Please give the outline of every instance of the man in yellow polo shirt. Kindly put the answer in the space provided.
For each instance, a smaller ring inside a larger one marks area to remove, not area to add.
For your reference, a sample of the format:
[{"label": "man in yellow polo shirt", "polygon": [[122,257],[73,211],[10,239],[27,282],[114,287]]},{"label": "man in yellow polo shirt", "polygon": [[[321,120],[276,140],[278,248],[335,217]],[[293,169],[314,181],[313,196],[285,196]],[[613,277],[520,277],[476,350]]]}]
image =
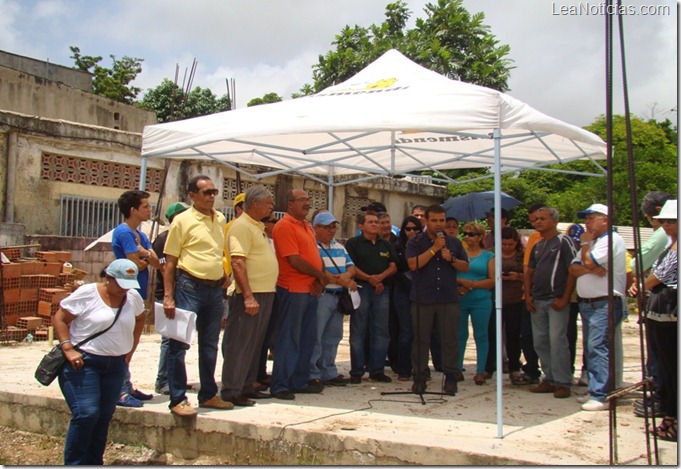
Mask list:
[{"label": "man in yellow polo shirt", "polygon": [[[195,312],[198,341],[200,388],[198,395],[199,407],[219,409],[232,409],[234,404],[221,400],[217,395],[218,388],[214,376],[216,367],[218,343],[223,311],[223,289],[229,287],[230,279],[224,276],[223,262],[225,216],[213,208],[218,191],[209,177],[201,175],[192,178],[188,185],[188,192],[193,204],[191,208],[176,216],[171,224],[165,246],[166,268],[164,275],[164,286],[165,290],[163,304],[166,316],[174,320],[176,307]],[[192,417],[197,413],[186,398],[187,377],[185,363],[185,355],[190,346],[186,343],[171,339],[167,359],[171,412],[181,417]]]},{"label": "man in yellow polo shirt", "polygon": [[[233,224],[241,215],[244,211],[245,193],[239,193],[233,200],[234,217],[230,221],[226,223],[224,230],[225,239],[228,240],[227,236]],[[223,261],[223,265],[226,276],[230,277],[232,273],[232,268],[230,260],[230,254],[227,246],[227,242],[225,242]],[[231,288],[232,292],[234,287],[232,284]],[[230,290],[229,295],[233,294]]]},{"label": "man in yellow polo shirt", "polygon": [[256,403],[248,398],[265,398],[269,395],[256,390],[252,386],[257,377],[260,353],[270,319],[275,293],[278,271],[278,263],[265,232],[265,226],[260,220],[271,215],[273,208],[273,196],[263,185],[251,186],[246,192],[244,210],[241,217],[234,222],[227,237],[227,247],[229,251],[236,289],[229,303],[230,314],[226,326],[222,344],[223,357],[221,398],[238,406],[251,406]]}]

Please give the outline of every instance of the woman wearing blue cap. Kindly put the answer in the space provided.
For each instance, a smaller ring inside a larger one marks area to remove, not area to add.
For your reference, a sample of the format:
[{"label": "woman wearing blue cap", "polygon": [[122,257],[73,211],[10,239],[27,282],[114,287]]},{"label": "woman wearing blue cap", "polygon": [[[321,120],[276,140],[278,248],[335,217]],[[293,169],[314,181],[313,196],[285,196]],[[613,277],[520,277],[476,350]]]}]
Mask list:
[{"label": "woman wearing blue cap", "polygon": [[[66,359],[66,364],[59,377],[59,385],[72,414],[65,440],[64,463],[76,465],[102,465],[110,421],[116,408],[116,403],[125,374],[125,368],[138,344],[144,324],[144,304],[140,295],[135,289],[139,288],[137,266],[129,259],[119,259],[112,262],[104,271],[104,282],[83,285],[60,303],[60,307],[53,317],[52,322],[59,345]],[[73,346],[85,340],[88,342],[77,347]]]}]

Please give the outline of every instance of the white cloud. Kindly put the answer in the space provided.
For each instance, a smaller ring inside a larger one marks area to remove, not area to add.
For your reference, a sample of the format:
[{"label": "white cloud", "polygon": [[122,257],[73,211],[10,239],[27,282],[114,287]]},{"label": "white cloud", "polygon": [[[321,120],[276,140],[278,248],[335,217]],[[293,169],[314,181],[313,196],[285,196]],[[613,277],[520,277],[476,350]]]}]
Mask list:
[{"label": "white cloud", "polygon": [[[287,99],[303,85],[312,81],[312,66],[320,55],[331,49],[334,38],[346,24],[366,26],[382,22],[387,1],[345,0],[341,2],[313,0],[192,0],[121,0],[110,2],[47,0],[0,0],[0,47],[9,52],[72,66],[69,45],[79,46],[83,54],[104,57],[103,63],[109,64],[109,55],[144,58],[143,70],[134,84],[146,90],[159,84],[164,76],[173,79],[177,63],[183,73],[195,57],[199,63],[194,85],[211,88],[218,96],[225,93],[225,78],[236,78],[238,107],[242,107],[251,99],[272,91]],[[577,125],[586,125],[605,112],[604,55],[604,20],[603,16],[571,17],[552,15],[552,0],[464,0],[464,5],[471,13],[483,11],[493,34],[503,43],[509,44],[516,67],[511,73],[510,94],[547,114]],[[656,103],[660,109],[668,109],[677,103],[677,14],[674,2],[662,0],[662,4],[672,5],[670,17],[625,17],[626,48],[632,111],[640,116]],[[433,0],[407,0],[414,17],[424,17],[423,6]],[[555,4],[576,4],[578,0],[557,0]],[[621,103],[621,92],[615,101]],[[669,116],[676,122],[676,113]]]}]

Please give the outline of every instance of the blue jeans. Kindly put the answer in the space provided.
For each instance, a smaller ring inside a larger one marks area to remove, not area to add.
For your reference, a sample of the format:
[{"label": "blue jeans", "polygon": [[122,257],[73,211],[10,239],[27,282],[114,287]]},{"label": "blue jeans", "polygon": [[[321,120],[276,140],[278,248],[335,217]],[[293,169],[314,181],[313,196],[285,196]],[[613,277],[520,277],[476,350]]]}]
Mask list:
[{"label": "blue jeans", "polygon": [[[198,394],[199,403],[204,402],[216,395],[218,390],[215,378],[219,337],[223,312],[223,289],[219,286],[211,287],[179,275],[176,280],[175,295],[175,301],[178,308],[194,311],[197,315],[196,322],[198,341],[200,390]],[[186,399],[186,391],[187,377],[185,363],[185,355],[190,345],[170,338],[169,349],[167,357],[168,367],[168,382],[170,393],[170,400],[169,407],[173,407]]]},{"label": "blue jeans", "polygon": [[81,369],[76,370],[68,362],[59,376],[59,385],[72,414],[65,440],[64,465],[102,465],[110,421],[114,413],[125,374],[124,356],[101,356],[82,352],[84,364]]},{"label": "blue jeans", "polygon": [[168,385],[167,357],[169,349],[170,338],[162,336],[159,359],[158,370],[155,385],[156,388],[162,388]]},{"label": "blue jeans", "polygon": [[569,319],[569,304],[560,310],[556,310],[551,307],[553,300],[539,300],[535,299],[534,304],[537,311],[531,314],[534,348],[539,358],[546,380],[552,385],[570,387],[572,382],[571,362],[567,334]]},{"label": "blue jeans", "polygon": [[367,331],[369,329],[370,343],[370,355],[368,365],[370,375],[384,372],[385,360],[389,344],[389,292],[386,288],[380,295],[376,295],[373,286],[365,282],[360,282],[362,286],[359,290],[361,301],[360,307],[351,315],[350,328],[351,368],[350,375],[361,377],[364,373],[364,343]]},{"label": "blue jeans", "polygon": [[316,340],[310,363],[310,379],[320,379],[324,381],[336,378],[339,374],[335,362],[338,346],[343,336],[343,323],[344,315],[337,311],[338,296],[327,292],[319,297],[317,309],[317,331]]},{"label": "blue jeans", "polygon": [[397,315],[398,323],[397,350],[396,349],[397,361],[396,369],[399,376],[410,376],[412,368],[411,359],[411,352],[413,340],[413,333],[411,313],[410,289],[406,289],[396,286],[393,293],[393,297],[394,307]]},{"label": "blue jeans", "polygon": [[[608,323],[608,300],[603,300],[591,303],[580,301],[580,310],[583,326],[583,334],[586,339],[586,349],[588,377],[588,390],[592,399],[603,402],[608,392],[609,362]],[[613,302],[614,308],[614,325],[619,324],[623,317],[622,299],[616,297]],[[613,376],[613,387],[615,382]]]},{"label": "blue jeans", "polygon": [[282,392],[293,392],[305,388],[310,377],[310,362],[316,339],[317,323],[316,318],[318,298],[307,293],[292,293],[277,285],[276,296],[276,306],[278,310],[278,329],[275,343],[271,390],[272,395]]},{"label": "blue jeans", "polygon": [[123,383],[119,394],[122,396],[122,395],[131,393],[133,390],[133,386],[131,380],[131,375],[130,373],[128,364],[125,364],[125,374]]}]

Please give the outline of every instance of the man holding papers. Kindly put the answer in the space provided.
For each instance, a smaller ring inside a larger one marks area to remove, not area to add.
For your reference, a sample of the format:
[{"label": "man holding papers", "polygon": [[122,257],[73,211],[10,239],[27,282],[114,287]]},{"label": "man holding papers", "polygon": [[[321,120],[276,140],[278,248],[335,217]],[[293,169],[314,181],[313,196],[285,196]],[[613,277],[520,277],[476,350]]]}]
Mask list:
[{"label": "man holding papers", "polygon": [[[225,216],[213,208],[218,191],[209,177],[200,175],[191,179],[188,185],[188,192],[192,202],[191,208],[176,216],[170,227],[164,250],[166,261],[163,304],[166,317],[174,320],[176,307],[195,312],[198,338],[200,388],[198,395],[199,407],[218,409],[232,409],[234,404],[221,400],[217,395],[218,389],[214,377],[217,361],[217,351],[223,311],[223,289],[229,286],[230,280],[224,276],[222,261],[223,256]],[[190,404],[186,396],[187,375],[185,365],[185,355],[190,345],[171,338],[167,357],[168,365],[168,382],[170,394],[170,409],[173,414],[183,417],[193,417],[198,413]]]},{"label": "man holding papers", "polygon": [[226,242],[236,287],[235,294],[230,298],[229,309],[229,319],[226,325],[222,346],[223,357],[221,398],[238,406],[253,406],[255,402],[248,398],[266,398],[270,396],[254,389],[252,384],[257,378],[260,351],[270,319],[275,293],[278,274],[278,263],[265,232],[265,226],[260,220],[270,215],[273,209],[273,196],[263,185],[255,185],[245,191],[244,213],[233,224],[227,234]]}]

